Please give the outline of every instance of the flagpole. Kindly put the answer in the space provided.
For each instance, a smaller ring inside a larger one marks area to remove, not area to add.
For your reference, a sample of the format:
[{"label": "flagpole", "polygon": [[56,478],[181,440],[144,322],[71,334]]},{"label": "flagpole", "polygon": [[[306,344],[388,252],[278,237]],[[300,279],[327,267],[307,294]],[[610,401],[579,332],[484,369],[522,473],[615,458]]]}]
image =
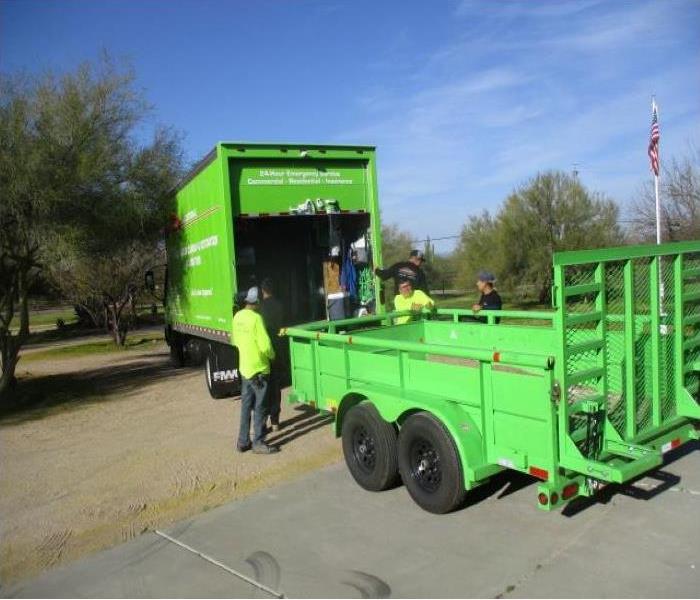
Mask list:
[{"label": "flagpole", "polygon": [[654,177],[655,187],[656,217],[656,240],[657,244],[661,244],[661,217],[660,212],[659,189],[659,177],[655,173]]},{"label": "flagpole", "polygon": [[[654,172],[655,194],[656,220],[656,239],[657,245],[662,243],[661,222],[661,215],[659,193],[659,177],[656,171]],[[658,118],[658,106],[655,100],[655,96],[652,96],[652,110],[656,109],[657,120]],[[657,142],[657,160],[660,166],[660,153],[658,150],[658,146],[659,142]]]},{"label": "flagpole", "polygon": [[[658,246],[662,243],[661,215],[659,191],[659,180],[660,162],[659,141],[657,141],[656,151],[657,163],[657,167],[654,171],[655,202],[656,216],[656,242]],[[660,269],[659,296],[659,311],[662,322],[667,315],[664,304],[665,297],[665,293],[663,277],[663,269]],[[658,105],[656,104],[655,95],[652,95],[652,110],[656,115],[657,125],[659,121],[658,116]],[[665,322],[660,324],[660,332],[663,336],[668,334],[668,327]],[[659,256],[659,266],[663,266],[662,258]]]}]

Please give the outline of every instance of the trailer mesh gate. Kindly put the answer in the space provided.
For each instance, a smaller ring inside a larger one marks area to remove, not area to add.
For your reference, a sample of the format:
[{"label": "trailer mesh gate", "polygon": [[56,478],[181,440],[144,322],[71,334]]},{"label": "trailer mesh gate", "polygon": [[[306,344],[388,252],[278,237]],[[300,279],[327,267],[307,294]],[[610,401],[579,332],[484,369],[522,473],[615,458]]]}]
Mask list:
[{"label": "trailer mesh gate", "polygon": [[684,388],[695,397],[698,390],[697,368],[700,355],[700,243],[687,243],[681,251],[670,245],[652,247],[645,256],[626,255],[625,248],[564,254],[559,262],[555,257],[555,300],[562,307],[560,327],[564,337],[561,382],[562,404],[567,412],[568,433],[584,456],[595,458],[601,449],[602,433],[591,435],[591,422],[597,423],[601,429],[606,418],[623,440],[632,442],[671,421],[677,415],[677,398]]}]

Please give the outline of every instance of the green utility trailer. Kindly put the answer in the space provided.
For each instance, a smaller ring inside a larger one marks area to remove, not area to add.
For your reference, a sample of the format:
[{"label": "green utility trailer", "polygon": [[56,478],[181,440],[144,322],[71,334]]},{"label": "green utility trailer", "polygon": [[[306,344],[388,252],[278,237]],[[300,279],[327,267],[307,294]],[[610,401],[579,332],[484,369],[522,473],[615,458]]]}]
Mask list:
[{"label": "green utility trailer", "polygon": [[[373,266],[381,264],[381,241],[374,148],[369,146],[347,146],[221,142],[189,173],[173,193],[173,213],[166,240],[167,264],[165,287],[166,336],[174,363],[181,366],[188,356],[205,363],[206,386],[214,398],[234,395],[239,391],[238,361],[231,330],[237,295],[270,277],[286,310],[286,323],[303,323],[327,317],[331,301],[344,318],[363,301],[369,310],[381,311],[380,283],[373,273]],[[352,303],[339,288],[338,274],[349,251],[359,273],[365,275],[364,296]]]},{"label": "green utility trailer", "polygon": [[579,496],[589,496],[608,483],[625,483],[661,465],[664,453],[698,437],[700,418],[700,242],[557,253],[554,257],[553,311],[489,311],[479,322],[469,310],[439,309],[414,315],[409,324],[393,325],[396,313],[288,328],[293,370],[293,392],[289,398],[335,414],[335,434],[341,436],[346,463],[357,482],[366,489],[380,491],[403,481],[413,499],[427,511],[442,513],[456,508],[470,490],[506,468],[526,473],[540,480],[537,490],[538,507],[550,511]]}]

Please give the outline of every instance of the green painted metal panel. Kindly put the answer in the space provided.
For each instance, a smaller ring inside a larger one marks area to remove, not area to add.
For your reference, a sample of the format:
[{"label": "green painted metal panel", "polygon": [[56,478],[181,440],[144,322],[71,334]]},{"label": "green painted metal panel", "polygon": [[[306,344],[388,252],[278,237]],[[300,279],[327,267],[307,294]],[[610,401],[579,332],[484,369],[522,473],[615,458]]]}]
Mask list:
[{"label": "green painted metal panel", "polygon": [[[354,217],[346,213],[364,212],[368,215],[369,239],[375,264],[381,263],[381,226],[378,206],[374,148],[369,146],[342,146],[310,144],[257,144],[221,141],[193,170],[174,192],[173,209],[174,227],[166,239],[168,258],[168,289],[166,307],[166,323],[191,335],[230,342],[234,297],[238,289],[238,265],[234,225],[241,214],[264,215],[275,214],[279,219],[290,218],[280,215],[308,200],[334,201],[332,208],[342,211],[334,218],[341,219]],[[284,248],[284,239],[264,240],[265,244],[278,244],[281,253]],[[380,282],[375,277],[375,296],[379,298]]]},{"label": "green painted metal panel", "polygon": [[166,242],[168,257],[168,278],[169,286],[167,294],[166,317],[170,323],[222,332],[226,336],[231,335],[233,284],[232,278],[233,264],[229,257],[232,250],[228,226],[230,215],[225,199],[221,178],[221,163],[215,159],[209,163],[177,193],[176,215],[180,223],[180,228],[169,235]]},{"label": "green painted metal panel", "polygon": [[687,241],[655,245],[651,244],[587,250],[560,252],[554,253],[553,262],[555,266],[560,265],[570,266],[583,265],[594,263],[660,256],[667,256],[682,253],[698,252],[700,241]]},{"label": "green painted metal panel", "polygon": [[399,387],[400,382],[399,355],[396,351],[391,349],[384,351],[377,351],[371,352],[360,350],[352,350],[348,351],[348,378],[353,381],[365,383],[374,383]]},{"label": "green painted metal panel", "polygon": [[451,364],[439,361],[442,357],[432,357],[432,360],[411,358],[407,367],[408,374],[403,385],[417,392],[439,395],[457,402],[480,407],[480,376],[477,364],[466,365],[462,364]]}]

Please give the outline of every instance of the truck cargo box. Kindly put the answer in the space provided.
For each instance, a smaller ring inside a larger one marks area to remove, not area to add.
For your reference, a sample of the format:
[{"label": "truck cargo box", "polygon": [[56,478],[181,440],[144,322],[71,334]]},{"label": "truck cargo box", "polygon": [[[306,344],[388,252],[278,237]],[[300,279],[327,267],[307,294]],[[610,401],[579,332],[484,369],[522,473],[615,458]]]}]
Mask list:
[{"label": "truck cargo box", "polygon": [[[373,274],[373,266],[381,263],[381,229],[378,210],[374,147],[236,143],[221,142],[191,172],[174,192],[172,220],[167,237],[166,333],[176,362],[181,362],[192,341],[207,343],[204,353],[214,364],[214,376],[233,378],[236,362],[232,336],[232,319],[238,295],[269,277],[286,309],[286,324],[314,321],[332,316],[351,317],[359,311],[382,312],[379,281]],[[363,274],[364,288],[346,286],[342,277],[354,268],[356,281]]]}]

